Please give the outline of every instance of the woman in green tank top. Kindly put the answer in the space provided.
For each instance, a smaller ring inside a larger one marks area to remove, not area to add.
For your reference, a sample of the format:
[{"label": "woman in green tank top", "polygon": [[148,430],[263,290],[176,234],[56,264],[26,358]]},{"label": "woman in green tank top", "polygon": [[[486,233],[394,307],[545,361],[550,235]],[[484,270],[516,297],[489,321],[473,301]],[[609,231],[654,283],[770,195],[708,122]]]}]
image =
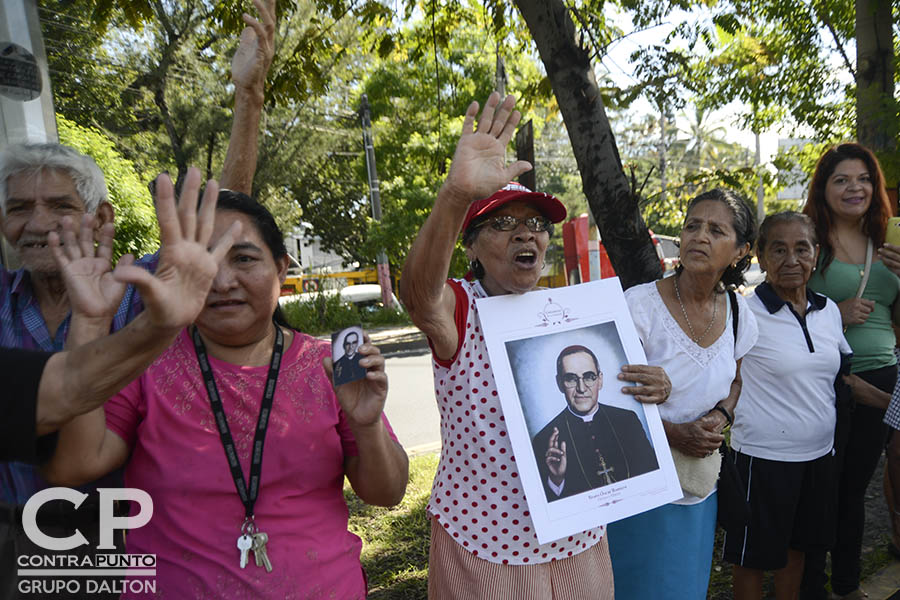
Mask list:
[{"label": "woman in green tank top", "polygon": [[[900,321],[897,301],[900,270],[900,248],[884,245],[886,223],[892,211],[884,186],[884,178],[876,157],[860,144],[846,143],[830,149],[820,158],[812,178],[804,211],[814,221],[821,248],[819,263],[807,286],[814,291],[824,294],[837,303],[840,310],[847,340],[853,350],[852,375],[847,379],[856,405],[846,423],[839,422],[835,443],[839,466],[843,463],[838,484],[835,542],[832,552],[831,588],[839,598],[853,599],[865,597],[859,587],[865,492],[883,450],[888,431],[883,419],[897,376],[896,359],[893,352],[896,343],[891,324]],[[825,555],[823,551],[808,553],[801,600],[825,598]],[[867,257],[871,252],[871,266],[861,297],[857,297],[865,276]]]}]

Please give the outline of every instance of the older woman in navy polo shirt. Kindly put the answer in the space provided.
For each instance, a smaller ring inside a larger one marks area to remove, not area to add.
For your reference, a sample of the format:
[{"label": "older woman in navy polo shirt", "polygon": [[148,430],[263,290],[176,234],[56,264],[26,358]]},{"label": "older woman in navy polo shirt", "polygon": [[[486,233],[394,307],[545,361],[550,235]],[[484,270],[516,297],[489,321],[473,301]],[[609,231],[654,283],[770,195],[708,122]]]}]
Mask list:
[{"label": "older woman in navy polo shirt", "polygon": [[812,221],[805,215],[789,211],[769,216],[760,227],[757,255],[767,278],[747,301],[756,317],[759,331],[758,343],[744,357],[742,367],[743,387],[736,410],[731,439],[736,464],[748,489],[752,515],[749,525],[741,530],[726,532],[724,558],[734,565],[734,600],[761,599],[764,571],[775,571],[776,598],[795,598],[800,586],[805,552],[830,546],[833,537],[834,435],[836,420],[835,380],[850,357],[850,348],[843,336],[840,312],[833,301],[805,287],[815,267],[819,249]]}]

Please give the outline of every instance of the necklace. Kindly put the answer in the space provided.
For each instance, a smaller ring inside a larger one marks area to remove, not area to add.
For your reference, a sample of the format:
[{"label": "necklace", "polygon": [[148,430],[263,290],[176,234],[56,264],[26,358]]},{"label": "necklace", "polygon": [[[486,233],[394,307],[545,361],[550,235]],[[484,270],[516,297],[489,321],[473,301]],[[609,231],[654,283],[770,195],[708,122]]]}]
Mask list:
[{"label": "necklace", "polygon": [[674,277],[674,285],[676,296],[678,300],[684,317],[688,326],[690,332],[690,336],[693,342],[697,344],[708,334],[716,319],[718,302],[714,296],[714,306],[713,315],[709,323],[701,336],[696,337],[691,323],[686,311],[685,306],[681,298],[678,283],[679,274]]},{"label": "necklace", "polygon": [[[858,263],[854,262],[854,256],[850,254],[846,248],[841,241],[839,237],[835,235],[831,237],[850,262],[846,263],[852,266],[857,267],[865,263]],[[865,270],[864,269],[859,269],[859,274],[861,278],[864,277]]]}]

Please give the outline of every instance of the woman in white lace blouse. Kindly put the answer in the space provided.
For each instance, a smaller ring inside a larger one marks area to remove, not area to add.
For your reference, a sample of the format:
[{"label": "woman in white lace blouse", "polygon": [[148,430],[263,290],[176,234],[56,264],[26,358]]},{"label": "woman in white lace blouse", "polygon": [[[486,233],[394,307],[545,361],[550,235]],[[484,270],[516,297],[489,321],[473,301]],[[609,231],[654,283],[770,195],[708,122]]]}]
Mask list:
[{"label": "woman in white lace blouse", "polygon": [[[675,276],[630,288],[625,295],[650,365],[662,366],[671,379],[672,390],[667,402],[658,407],[671,448],[687,456],[686,460],[710,458],[723,442],[723,429],[732,422],[740,388],[740,359],[755,343],[757,336],[756,321],[740,294],[732,297],[738,308],[739,320],[734,328],[732,304],[725,287],[739,285],[750,261],[749,252],[757,231],[750,207],[732,191],[717,188],[691,200],[680,238],[680,263]],[[609,541],[618,600],[700,600],[706,598],[710,570],[717,508],[715,488],[698,496],[686,491],[682,500],[609,525]],[[682,488],[689,487],[679,468]]]}]

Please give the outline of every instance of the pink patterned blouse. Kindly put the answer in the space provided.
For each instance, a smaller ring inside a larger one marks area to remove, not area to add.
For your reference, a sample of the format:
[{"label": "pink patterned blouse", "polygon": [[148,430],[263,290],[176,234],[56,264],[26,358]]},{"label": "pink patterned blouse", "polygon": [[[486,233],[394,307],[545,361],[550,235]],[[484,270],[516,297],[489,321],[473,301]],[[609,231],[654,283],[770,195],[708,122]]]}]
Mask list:
[{"label": "pink patterned blouse", "polygon": [[[127,553],[157,554],[156,590],[159,598],[283,599],[288,598],[365,598],[366,589],[359,559],[361,540],[347,530],[348,512],[342,493],[345,457],[358,454],[355,441],[320,361],[330,353],[328,344],[297,332],[284,355],[264,446],[260,489],[255,508],[257,526],[269,535],[267,553],[274,568],[269,574],[250,557],[248,567],[240,569],[237,542],[244,514],[217,430],[191,339],[186,329],[146,372],[106,404],[107,427],[122,438],[133,451],[125,472],[125,485],[146,490],[154,501],[154,515],[146,526],[127,532]],[[248,476],[251,448],[268,367],[240,367],[209,357],[244,474]]]}]

